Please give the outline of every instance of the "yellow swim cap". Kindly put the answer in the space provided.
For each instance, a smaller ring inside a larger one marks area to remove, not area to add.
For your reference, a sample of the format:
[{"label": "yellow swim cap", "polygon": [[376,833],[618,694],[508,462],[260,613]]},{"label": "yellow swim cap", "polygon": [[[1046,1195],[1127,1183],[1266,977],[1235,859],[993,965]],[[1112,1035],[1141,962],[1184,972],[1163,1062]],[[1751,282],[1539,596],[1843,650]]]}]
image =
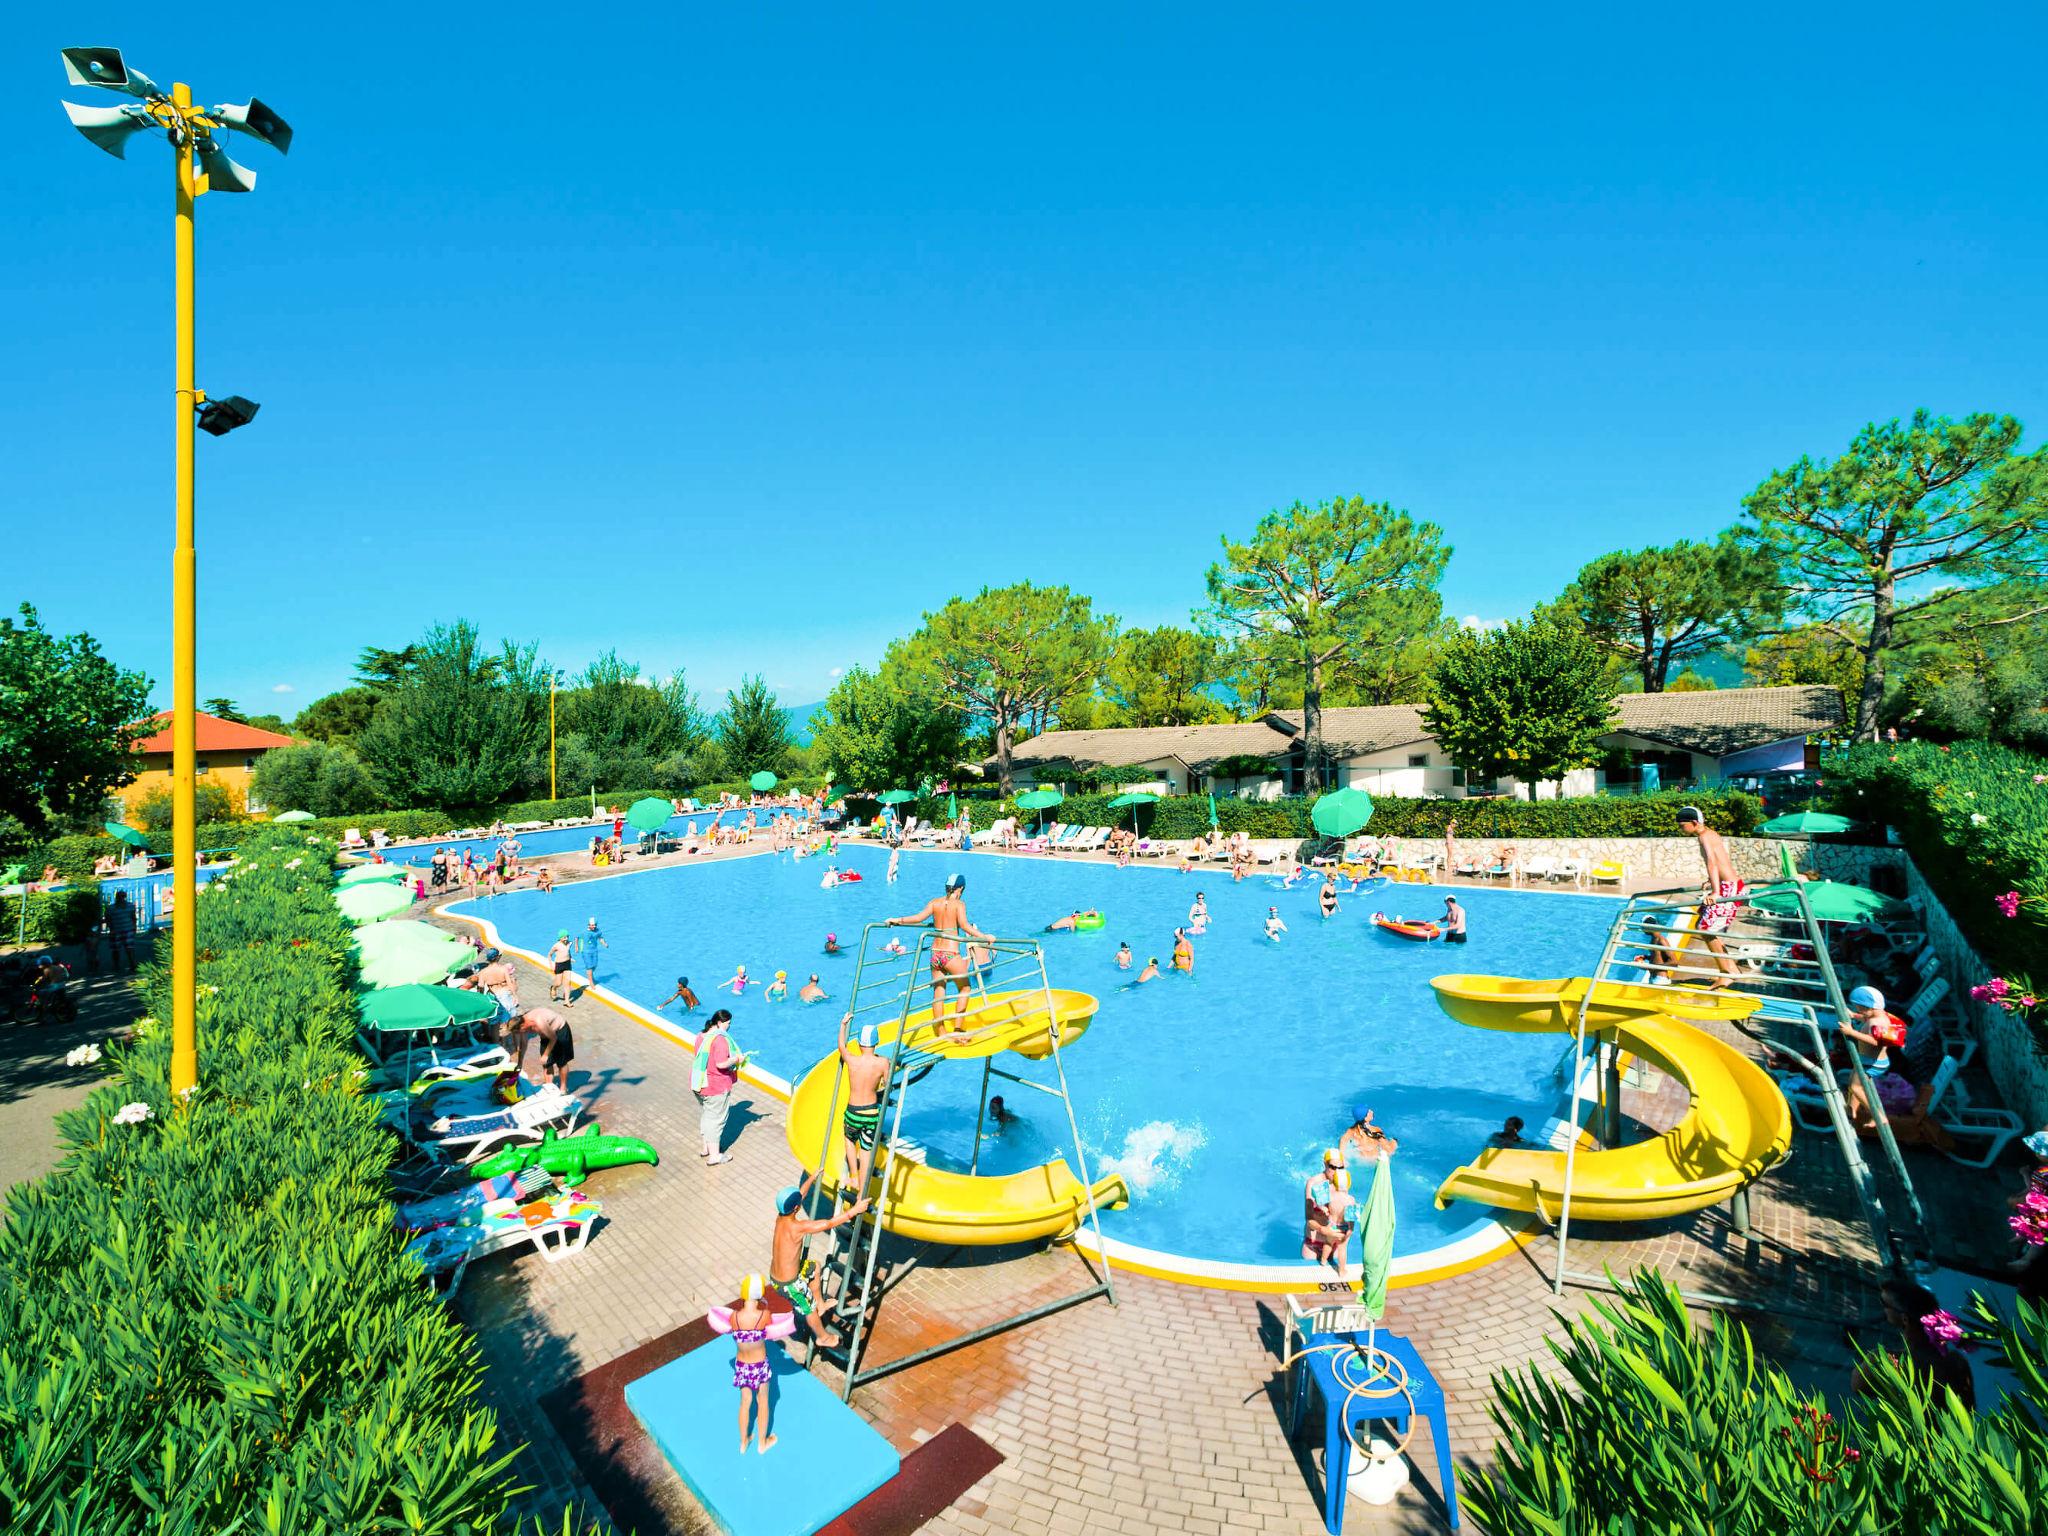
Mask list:
[{"label": "yellow swim cap", "polygon": [[778,980],[784,980],[787,976],[786,970],[777,970],[774,977]]},{"label": "yellow swim cap", "polygon": [[1329,1167],[1341,1167],[1345,1161],[1345,1155],[1341,1149],[1333,1147],[1326,1150],[1323,1156],[1324,1166]]}]

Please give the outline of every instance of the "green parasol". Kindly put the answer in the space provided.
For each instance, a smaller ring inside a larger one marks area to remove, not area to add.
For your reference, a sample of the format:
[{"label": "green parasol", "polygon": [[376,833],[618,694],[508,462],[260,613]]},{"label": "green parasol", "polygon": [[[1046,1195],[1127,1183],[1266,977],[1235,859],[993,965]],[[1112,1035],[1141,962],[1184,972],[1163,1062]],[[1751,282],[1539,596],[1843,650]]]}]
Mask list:
[{"label": "green parasol", "polygon": [[898,788],[885,791],[873,797],[881,804],[890,806],[911,802],[917,798],[916,792],[910,790]]},{"label": "green parasol", "polygon": [[137,849],[147,851],[149,847],[148,835],[124,824],[109,822],[104,824],[107,834]]},{"label": "green parasol", "polygon": [[353,938],[358,953],[362,981],[373,988],[436,981],[476,958],[471,947],[430,926],[414,921],[382,921],[355,928]]},{"label": "green parasol", "polygon": [[1339,839],[1348,837],[1364,829],[1373,817],[1374,807],[1371,797],[1364,791],[1346,788],[1320,796],[1312,810],[1311,821],[1316,830],[1328,838]]},{"label": "green parasol", "polygon": [[403,880],[407,878],[407,872],[404,867],[392,864],[364,863],[351,866],[343,871],[337,879],[337,886],[344,888],[363,884],[369,882]]},{"label": "green parasol", "polygon": [[949,791],[948,796],[948,820],[957,822],[960,814],[956,795]]},{"label": "green parasol", "polygon": [[[1015,803],[1020,809],[1044,812],[1063,803],[1064,796],[1060,791],[1049,788],[1039,788],[1015,796]],[[1040,825],[1042,830],[1044,818],[1041,814]]]},{"label": "green parasol", "polygon": [[636,801],[628,808],[625,819],[628,825],[641,832],[654,832],[665,826],[673,814],[673,806],[669,801],[655,797],[648,797]]},{"label": "green parasol", "polygon": [[1851,819],[1830,813],[1803,810],[1799,812],[1782,815],[1763,822],[1757,830],[1768,835],[1805,837],[1820,834],[1842,833],[1854,826]]},{"label": "green parasol", "polygon": [[1155,793],[1140,791],[1131,791],[1117,796],[1108,803],[1111,809],[1129,807],[1133,812],[1133,832],[1137,827],[1136,807],[1143,805],[1156,803],[1160,797]]},{"label": "green parasol", "polygon": [[1365,1200],[1361,1226],[1360,1299],[1370,1319],[1376,1323],[1384,1314],[1393,1254],[1396,1218],[1389,1159],[1383,1156],[1377,1159],[1371,1188]]},{"label": "green parasol", "polygon": [[778,782],[777,775],[764,769],[751,774],[749,781],[751,788],[757,792],[764,793],[775,788]]},{"label": "green parasol", "polygon": [[[1887,914],[1901,906],[1894,899],[1857,885],[1829,880],[1808,881],[1801,887],[1816,919],[1831,922],[1858,922]],[[1764,892],[1751,898],[1751,905],[1766,911],[1781,914],[1796,914],[1799,910],[1797,893],[1789,888]]]},{"label": "green parasol", "polygon": [[278,814],[272,818],[273,824],[284,824],[306,822],[316,819],[312,813],[299,809],[295,809]]},{"label": "green parasol", "polygon": [[1220,824],[1214,792],[1210,791],[1208,795],[1208,806],[1210,817],[1211,829],[1220,831]]},{"label": "green parasol", "polygon": [[365,1027],[387,1032],[437,1029],[445,1026],[481,1022],[497,1013],[497,1001],[486,993],[436,985],[406,984],[365,993],[359,1001],[359,1015]]},{"label": "green parasol", "polygon": [[370,923],[396,915],[411,907],[413,895],[403,882],[374,881],[337,888],[333,894],[334,903],[344,917],[357,924]]}]

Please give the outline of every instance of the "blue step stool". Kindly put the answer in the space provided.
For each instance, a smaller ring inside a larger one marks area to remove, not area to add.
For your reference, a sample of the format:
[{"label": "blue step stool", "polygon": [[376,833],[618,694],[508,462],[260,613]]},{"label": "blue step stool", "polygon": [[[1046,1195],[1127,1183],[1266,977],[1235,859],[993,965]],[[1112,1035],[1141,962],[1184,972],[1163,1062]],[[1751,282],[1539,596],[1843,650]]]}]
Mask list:
[{"label": "blue step stool", "polygon": [[1406,1370],[1409,1397],[1353,1398],[1339,1381],[1334,1353],[1316,1346],[1364,1342],[1364,1333],[1313,1333],[1306,1347],[1317,1350],[1292,1364],[1290,1435],[1300,1432],[1311,1390],[1323,1399],[1325,1456],[1325,1525],[1331,1536],[1341,1536],[1354,1428],[1368,1422],[1391,1421],[1397,1435],[1406,1429],[1410,1397],[1416,1413],[1430,1422],[1448,1525],[1453,1532],[1460,1528],[1455,1471],[1442,1389],[1409,1339],[1379,1328],[1373,1342]]},{"label": "blue step stool", "polygon": [[772,1369],[770,1430],[780,1442],[765,1454],[738,1450],[738,1391],[732,1384],[733,1342],[719,1338],[626,1385],[625,1401],[689,1489],[728,1536],[810,1536],[896,1476],[900,1463],[892,1446],[821,1382],[797,1365],[777,1343],[767,1346]]}]

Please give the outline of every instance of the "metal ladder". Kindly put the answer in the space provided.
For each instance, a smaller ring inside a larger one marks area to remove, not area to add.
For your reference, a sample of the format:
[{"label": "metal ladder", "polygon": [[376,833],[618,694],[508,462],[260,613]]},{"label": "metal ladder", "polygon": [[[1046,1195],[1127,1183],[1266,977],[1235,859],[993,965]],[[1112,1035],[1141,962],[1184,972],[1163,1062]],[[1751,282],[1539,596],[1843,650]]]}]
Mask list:
[{"label": "metal ladder", "polygon": [[[1880,1144],[1904,1194],[1904,1212],[1888,1211],[1861,1145],[1840,1086],[1827,1064],[1829,1042],[1851,1014],[1802,883],[1791,879],[1751,889],[1740,916],[1746,932],[1722,940],[1732,959],[1758,968],[1740,972],[1729,988],[1764,1000],[1754,1019],[1774,1029],[1770,1038],[1744,1028],[1813,1078],[1819,1088],[1846,1170],[1881,1263],[1896,1270],[1925,1245],[1926,1217],[1885,1116],[1875,1114]],[[1674,989],[1698,990],[1726,975],[1710,951],[1687,947],[1704,907],[1699,891],[1680,888],[1639,894],[1626,900],[1611,924],[1593,980],[1634,985],[1661,974]],[[1576,1014],[1571,1048],[1559,1065],[1571,1075],[1572,1090],[1553,1291],[1560,1294],[1566,1281],[1604,1286],[1608,1277],[1571,1272],[1567,1260],[1571,1192],[1579,1135],[1586,1080],[1587,1018],[1596,990],[1588,987]],[[1621,1139],[1619,1049],[1596,1035],[1597,1067],[1593,1100],[1603,1143],[1613,1148]],[[1870,1105],[1878,1105],[1874,1087],[1858,1052],[1850,1051],[1851,1071]],[[1730,1202],[1737,1231],[1749,1237],[1747,1190]],[[1779,913],[1754,905],[1758,897],[1790,895],[1794,911]],[[1734,1298],[1689,1294],[1691,1300],[1723,1305],[1740,1305]]]},{"label": "metal ladder", "polygon": [[[881,1293],[876,1288],[892,1172],[898,1157],[911,1157],[900,1131],[910,1089],[948,1058],[941,1053],[904,1047],[902,1040],[921,993],[929,987],[933,949],[941,935],[928,928],[918,930],[918,943],[901,956],[887,952],[888,924],[870,923],[863,929],[849,1009],[848,1035],[854,1039],[864,1024],[896,1023],[899,1033],[876,1103],[886,1127],[868,1176],[877,1202],[864,1217],[831,1234],[832,1248],[821,1266],[820,1294],[833,1300],[845,1342],[828,1350],[811,1334],[805,1358],[807,1368],[822,1349],[842,1369],[842,1398],[849,1401],[855,1386],[1099,1296],[1117,1303],[1105,1257],[1084,1289],[876,1366],[862,1360]],[[1056,1020],[1051,984],[1038,940],[998,938],[972,941],[971,948],[987,957],[969,968],[965,1023],[969,1028],[995,991],[1038,991],[1048,1022]],[[1054,1088],[995,1067],[991,1058],[983,1057],[971,1175],[977,1172],[991,1075],[1059,1099],[1067,1115],[1072,1141],[1074,1171],[1084,1190],[1098,1257],[1106,1253],[1086,1157],[1061,1059],[1057,1023],[1053,1022],[1051,1059],[1060,1085]],[[828,1116],[817,1166],[822,1170],[836,1153],[841,1134],[837,1120]],[[843,1058],[835,1069],[830,1104],[836,1104],[845,1073]],[[812,1198],[815,1218],[828,1181],[821,1177]],[[841,1197],[851,1201],[861,1193],[847,1188]],[[1009,981],[997,988],[990,982],[1007,973]]]}]

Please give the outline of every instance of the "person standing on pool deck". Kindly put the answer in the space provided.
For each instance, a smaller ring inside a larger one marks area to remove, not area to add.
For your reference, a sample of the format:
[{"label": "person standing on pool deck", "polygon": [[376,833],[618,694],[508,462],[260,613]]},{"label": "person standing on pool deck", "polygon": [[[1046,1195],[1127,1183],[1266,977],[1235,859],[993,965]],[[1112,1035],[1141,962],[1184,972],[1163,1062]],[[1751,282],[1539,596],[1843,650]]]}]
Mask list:
[{"label": "person standing on pool deck", "polygon": [[[1739,975],[1734,960],[1728,955],[1723,937],[1743,903],[1748,888],[1736,875],[1723,835],[1705,825],[1701,810],[1687,805],[1676,813],[1680,831],[1697,839],[1704,866],[1701,910],[1697,926],[1722,976],[1708,984],[1709,990],[1723,990]],[[1679,958],[1675,951],[1670,958],[1675,964]]]},{"label": "person standing on pool deck", "polygon": [[956,1023],[966,1016],[971,965],[960,940],[970,938],[992,942],[993,936],[974,926],[967,916],[964,899],[965,876],[955,871],[946,877],[943,895],[932,899],[916,914],[888,919],[887,926],[921,926],[929,922],[936,934],[931,958],[933,997],[931,1008],[932,1024],[937,1025],[947,982],[955,988],[954,1018]]},{"label": "person standing on pool deck", "polygon": [[788,1301],[822,1347],[831,1348],[841,1343],[839,1335],[828,1326],[837,1302],[829,1298],[814,1297],[811,1288],[812,1267],[804,1262],[802,1252],[806,1237],[835,1229],[867,1212],[870,1202],[864,1195],[842,1213],[828,1219],[814,1220],[799,1216],[803,1203],[817,1182],[818,1174],[815,1170],[798,1186],[787,1186],[777,1194],[769,1281]]},{"label": "person standing on pool deck", "polygon": [[1445,897],[1445,912],[1440,924],[1442,938],[1445,943],[1462,944],[1468,942],[1467,917],[1465,910],[1454,895]]},{"label": "person standing on pool deck", "polygon": [[562,1015],[547,1007],[535,1007],[515,1016],[506,1027],[515,1040],[512,1048],[515,1060],[523,1060],[526,1036],[530,1036],[542,1044],[538,1081],[543,1084],[552,1081],[558,1089],[567,1092],[567,1071],[574,1058],[573,1032]]},{"label": "person standing on pool deck", "polygon": [[731,1161],[731,1157],[721,1149],[730,1106],[730,1097],[748,1056],[733,1049],[729,1038],[730,1012],[722,1008],[711,1014],[699,1036],[692,1068],[691,1087],[700,1104],[700,1156],[713,1166]]},{"label": "person standing on pool deck", "polygon": [[[592,916],[588,920],[586,932],[579,938],[584,963],[585,979],[585,988],[595,987],[596,977],[597,953],[600,948],[608,948],[608,944],[602,935],[596,918]],[[569,1001],[573,1003],[575,993],[572,985]]]},{"label": "person standing on pool deck", "polygon": [[549,997],[551,1001],[568,1002],[568,990],[571,985],[570,970],[573,955],[568,929],[562,929],[548,952],[551,973]]}]

